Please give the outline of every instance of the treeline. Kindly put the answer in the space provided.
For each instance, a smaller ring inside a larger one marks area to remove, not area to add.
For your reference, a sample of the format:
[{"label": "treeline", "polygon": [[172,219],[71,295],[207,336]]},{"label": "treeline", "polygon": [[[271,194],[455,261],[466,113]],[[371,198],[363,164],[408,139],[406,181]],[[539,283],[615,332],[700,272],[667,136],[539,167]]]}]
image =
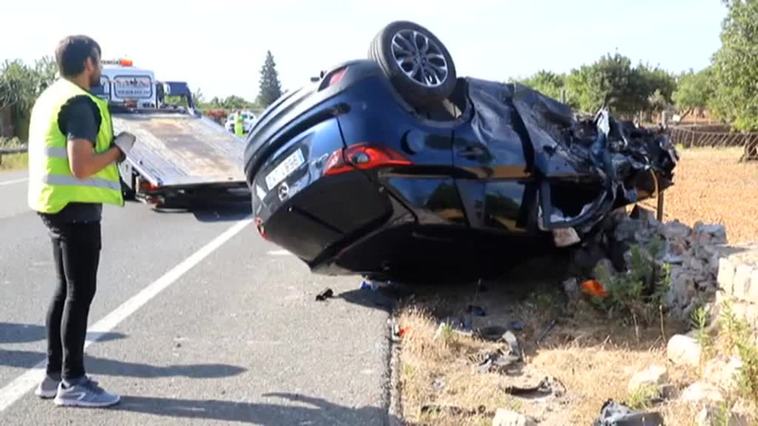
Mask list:
[{"label": "treeline", "polygon": [[630,59],[620,54],[606,55],[590,65],[585,65],[564,74],[542,71],[520,81],[550,96],[560,99],[583,111],[593,112],[603,106],[608,106],[614,113],[628,117],[646,115],[673,108],[684,118],[697,109],[706,109],[715,117],[739,131],[758,131],[758,0],[725,0],[725,4],[729,10],[723,23],[721,36],[722,46],[713,56],[710,66],[697,72],[691,71],[679,74],[673,74],[659,68],[641,64],[633,66]]}]

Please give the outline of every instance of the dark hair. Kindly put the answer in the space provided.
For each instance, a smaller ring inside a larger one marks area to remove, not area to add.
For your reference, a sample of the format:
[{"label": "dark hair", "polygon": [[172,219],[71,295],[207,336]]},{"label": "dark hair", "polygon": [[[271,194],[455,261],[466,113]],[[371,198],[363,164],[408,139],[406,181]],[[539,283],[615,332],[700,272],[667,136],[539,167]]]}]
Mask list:
[{"label": "dark hair", "polygon": [[60,41],[56,50],[56,60],[61,76],[68,77],[72,77],[78,75],[84,71],[85,63],[87,58],[95,59],[95,52],[97,52],[97,56],[101,56],[101,49],[98,43],[90,37],[82,35],[76,35],[74,36],[69,36]]}]

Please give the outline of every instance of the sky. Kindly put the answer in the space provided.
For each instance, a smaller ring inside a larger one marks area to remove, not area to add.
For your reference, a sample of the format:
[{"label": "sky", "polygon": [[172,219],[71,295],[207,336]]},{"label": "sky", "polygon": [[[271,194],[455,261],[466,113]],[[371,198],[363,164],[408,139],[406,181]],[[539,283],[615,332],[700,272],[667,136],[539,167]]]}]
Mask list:
[{"label": "sky", "polygon": [[341,62],[365,57],[373,36],[393,20],[412,20],[434,32],[452,54],[459,75],[499,81],[527,76],[541,69],[564,72],[599,59],[604,54],[618,52],[631,58],[634,64],[641,62],[675,72],[704,68],[720,45],[719,33],[726,10],[720,0],[453,0],[312,1],[202,0],[168,1],[121,0],[4,0],[0,8],[0,61],[17,58],[29,62],[44,55],[52,55],[59,39],[71,34],[87,34],[100,42],[104,59],[131,58],[137,67],[152,69],[158,79],[188,81],[192,89],[200,88],[206,98],[236,94],[252,100],[257,96],[259,74],[268,49],[273,52],[283,89],[294,89],[307,83],[310,77]]}]

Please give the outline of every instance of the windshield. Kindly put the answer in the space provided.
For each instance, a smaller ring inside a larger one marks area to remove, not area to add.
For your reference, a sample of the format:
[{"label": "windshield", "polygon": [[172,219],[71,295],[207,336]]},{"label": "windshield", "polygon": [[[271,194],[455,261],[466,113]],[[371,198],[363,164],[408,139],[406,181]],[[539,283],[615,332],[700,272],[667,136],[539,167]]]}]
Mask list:
[{"label": "windshield", "polygon": [[92,87],[90,91],[93,95],[101,98],[106,100],[110,100],[110,82],[107,76],[102,76],[100,80],[100,85]]},{"label": "windshield", "polygon": [[149,99],[153,97],[153,82],[151,76],[147,75],[120,75],[113,78],[113,90],[115,98],[126,99]]}]

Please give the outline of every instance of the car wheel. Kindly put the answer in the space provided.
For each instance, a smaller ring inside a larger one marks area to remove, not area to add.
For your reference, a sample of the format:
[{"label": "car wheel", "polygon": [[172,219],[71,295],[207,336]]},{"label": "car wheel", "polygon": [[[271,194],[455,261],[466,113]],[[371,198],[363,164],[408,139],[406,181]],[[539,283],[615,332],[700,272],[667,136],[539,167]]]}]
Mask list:
[{"label": "car wheel", "polygon": [[423,107],[449,97],[455,88],[457,79],[455,67],[450,53],[437,37],[424,27],[411,22],[397,21],[388,25],[375,36],[369,51],[369,58],[378,63],[380,67],[402,97],[415,107]]}]

